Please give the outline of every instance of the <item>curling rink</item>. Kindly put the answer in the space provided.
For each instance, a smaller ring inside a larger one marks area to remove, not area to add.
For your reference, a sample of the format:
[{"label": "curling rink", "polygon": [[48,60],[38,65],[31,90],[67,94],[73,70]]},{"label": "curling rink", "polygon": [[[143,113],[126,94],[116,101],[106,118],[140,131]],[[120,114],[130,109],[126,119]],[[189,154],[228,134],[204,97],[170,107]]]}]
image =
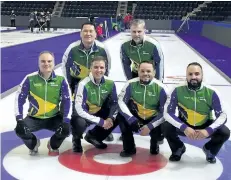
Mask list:
[{"label": "curling rink", "polygon": [[[118,140],[120,135],[117,130],[113,133],[114,137],[114,141],[109,143],[108,149],[102,150],[98,150],[84,140],[82,142],[84,154],[75,154],[71,152],[72,145],[71,140],[71,136],[65,140],[60,149],[60,155],[57,157],[50,157],[47,155],[48,151],[46,147],[47,142],[52,133],[47,131],[42,131],[35,134],[41,139],[41,144],[38,155],[33,157],[28,155],[28,150],[23,144],[21,140],[15,135],[14,130],[16,123],[14,115],[14,103],[15,93],[11,93],[0,101],[0,123],[2,155],[1,171],[3,180],[19,179],[22,180],[48,180],[52,179],[61,180],[65,179],[108,180],[185,180],[214,180],[218,179],[225,180],[231,180],[231,173],[230,169],[231,163],[231,143],[230,139],[225,144],[218,155],[216,164],[208,164],[205,159],[205,155],[201,149],[205,141],[193,141],[182,138],[185,143],[187,149],[180,162],[174,163],[168,161],[171,151],[165,139],[164,145],[160,145],[160,154],[156,156],[149,155],[149,136],[145,136],[134,135],[137,149],[137,154],[129,158],[122,158],[118,155],[122,149],[122,142]],[[226,125],[231,129],[231,84],[214,69],[197,53],[181,39],[176,35],[172,33],[152,33],[147,35],[159,41],[164,55],[164,82],[170,90],[177,84],[185,81],[186,68],[189,63],[194,61],[198,62],[202,65],[204,73],[204,81],[219,90],[228,118]],[[122,68],[120,57],[120,45],[125,39],[130,38],[129,33],[120,33],[103,42],[108,48],[112,61],[111,70],[109,76],[116,83],[118,94],[126,81]],[[58,36],[63,34],[79,31],[60,31],[50,33],[45,33],[36,35],[21,31],[5,32],[1,34],[1,47],[6,47]],[[56,68],[56,74],[62,74],[61,68]],[[28,104],[25,104],[24,109],[26,115]]]}]

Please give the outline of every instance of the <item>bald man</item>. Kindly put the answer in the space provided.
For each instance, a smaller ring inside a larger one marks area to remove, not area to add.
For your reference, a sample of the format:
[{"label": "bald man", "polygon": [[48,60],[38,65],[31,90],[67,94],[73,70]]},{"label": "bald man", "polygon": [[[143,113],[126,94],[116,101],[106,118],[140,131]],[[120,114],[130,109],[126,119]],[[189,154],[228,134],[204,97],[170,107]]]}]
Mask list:
[{"label": "bald man", "polygon": [[[17,124],[15,130],[17,136],[21,138],[25,144],[29,149],[29,155],[36,155],[38,152],[38,148],[40,145],[40,141],[32,132],[44,129],[50,130],[55,132],[48,142],[47,146],[49,150],[48,155],[55,156],[59,154],[59,148],[66,137],[69,136],[69,123],[71,116],[72,109],[71,96],[70,90],[68,84],[66,80],[63,76],[59,76],[54,73],[54,69],[55,63],[54,54],[48,51],[44,51],[40,53],[38,60],[39,67],[39,71],[28,75],[25,77],[20,85],[16,94],[15,105],[15,113]],[[23,105],[25,104],[27,97],[29,102],[29,107],[27,115],[24,119],[23,117]],[[63,111],[61,114],[59,106],[61,102],[63,105]]]}]

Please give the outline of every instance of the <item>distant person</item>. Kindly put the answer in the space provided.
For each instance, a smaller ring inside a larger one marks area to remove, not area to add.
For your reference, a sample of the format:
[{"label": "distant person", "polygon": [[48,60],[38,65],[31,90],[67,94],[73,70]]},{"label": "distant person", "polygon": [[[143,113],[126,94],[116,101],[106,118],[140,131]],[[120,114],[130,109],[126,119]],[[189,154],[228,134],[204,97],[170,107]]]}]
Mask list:
[{"label": "distant person", "polygon": [[36,17],[34,16],[36,16],[34,12],[31,12],[29,16],[29,27],[31,31],[32,34],[34,32],[34,28],[36,20]]},{"label": "distant person", "polygon": [[51,23],[51,18],[52,16],[49,11],[47,11],[45,19],[46,19],[47,30],[49,33],[50,29]]},{"label": "distant person", "polygon": [[11,27],[15,27],[16,26],[16,22],[15,24],[16,20],[16,13],[15,15],[14,10],[12,10],[10,17],[11,23]]},{"label": "distant person", "polygon": [[116,17],[116,22],[118,26],[116,27],[119,29],[115,31],[119,31],[118,30],[121,31],[122,27],[123,18],[121,14],[117,14],[119,15]]},{"label": "distant person", "polygon": [[97,35],[97,39],[100,41],[101,41],[107,37],[103,34],[103,23],[101,22],[96,28]]},{"label": "distant person", "polygon": [[91,13],[88,18],[89,22],[95,25],[95,19],[93,15]]}]

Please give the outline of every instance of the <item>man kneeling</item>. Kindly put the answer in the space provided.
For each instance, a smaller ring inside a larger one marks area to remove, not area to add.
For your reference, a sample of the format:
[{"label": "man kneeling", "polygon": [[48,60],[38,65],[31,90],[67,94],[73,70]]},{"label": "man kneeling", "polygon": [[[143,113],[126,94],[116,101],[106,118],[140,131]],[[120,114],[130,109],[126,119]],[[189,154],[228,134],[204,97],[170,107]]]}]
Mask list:
[{"label": "man kneeling", "polygon": [[73,151],[82,153],[83,149],[81,143],[82,136],[87,127],[92,124],[96,124],[94,128],[88,131],[85,137],[86,141],[94,145],[96,148],[103,149],[107,148],[107,144],[102,142],[112,131],[118,124],[118,122],[116,118],[118,110],[117,109],[118,105],[116,87],[113,81],[108,79],[104,75],[106,70],[105,66],[106,60],[103,56],[95,56],[92,60],[89,76],[80,81],[75,91],[75,107],[77,112],[77,116],[73,118],[71,123],[72,127],[72,133],[75,138],[73,141]]},{"label": "man kneeling", "polygon": [[155,74],[155,68],[153,62],[145,61],[141,62],[138,68],[138,75],[139,77],[129,80],[124,87],[119,97],[119,101],[120,113],[117,118],[119,119],[120,124],[120,128],[122,132],[123,150],[119,156],[126,157],[130,156],[136,153],[135,143],[134,141],[133,132],[137,132],[144,136],[150,134],[151,138],[150,143],[150,153],[156,156],[159,152],[159,148],[158,141],[160,138],[161,133],[160,124],[164,121],[163,117],[164,105],[166,101],[167,97],[166,92],[166,87],[158,80],[154,78]]},{"label": "man kneeling", "polygon": [[[167,122],[164,123],[164,133],[172,152],[172,154],[169,159],[171,161],[180,161],[182,155],[186,150],[185,146],[178,136],[179,135],[187,136],[189,139],[198,140],[208,138],[212,138],[204,145],[203,150],[206,156],[206,160],[210,163],[216,163],[216,159],[215,157],[226,140],[228,140],[230,133],[229,129],[224,125],[227,120],[227,116],[222,107],[221,101],[217,91],[213,88],[207,85],[202,82],[203,77],[203,73],[201,65],[197,62],[193,62],[188,65],[186,74],[187,78],[187,82],[176,87],[172,92],[169,99],[166,104],[166,109],[167,111],[163,114]],[[214,110],[216,118],[213,121],[212,112]],[[176,109],[178,106],[178,118],[175,114]]]},{"label": "man kneeling", "polygon": [[[18,137],[19,137],[23,140],[25,144],[30,150],[30,155],[36,155],[38,152],[38,148],[40,145],[40,140],[31,132],[34,132],[43,129],[47,129],[55,132],[48,142],[47,146],[49,150],[49,155],[54,156],[59,154],[59,148],[64,140],[65,138],[69,136],[69,123],[71,116],[71,96],[69,87],[67,82],[65,78],[61,76],[55,75],[54,70],[54,54],[48,51],[40,52],[39,59],[39,70],[38,72],[27,75],[22,82],[16,94],[16,98],[15,105],[17,125],[16,126],[15,131]],[[29,101],[29,107],[28,114],[23,120],[23,105],[25,104],[27,97]],[[64,107],[64,111],[61,113],[59,109],[59,104],[62,103]]]}]

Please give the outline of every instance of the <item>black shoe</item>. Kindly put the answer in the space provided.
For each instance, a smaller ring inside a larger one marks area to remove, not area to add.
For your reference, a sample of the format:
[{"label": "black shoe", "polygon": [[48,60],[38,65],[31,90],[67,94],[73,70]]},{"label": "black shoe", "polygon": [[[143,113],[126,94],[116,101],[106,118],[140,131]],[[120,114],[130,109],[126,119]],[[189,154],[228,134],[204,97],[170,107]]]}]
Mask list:
[{"label": "black shoe", "polygon": [[104,140],[110,142],[114,140],[114,138],[112,134],[109,134],[107,138]]},{"label": "black shoe", "polygon": [[180,161],[181,159],[181,157],[186,150],[186,148],[183,144],[183,147],[179,148],[176,152],[172,153],[172,154],[169,159],[169,160],[173,162]]},{"label": "black shoe", "polygon": [[203,152],[205,153],[207,162],[212,163],[210,164],[215,164],[216,162],[216,160],[215,155],[214,155],[210,152],[211,151],[205,148],[207,147],[203,146]]},{"label": "black shoe", "polygon": [[96,148],[101,149],[106,149],[107,148],[107,144],[106,144],[101,141],[101,142],[97,140],[92,136],[91,136],[88,132],[84,138],[87,142],[95,146]]},{"label": "black shoe", "polygon": [[127,151],[123,150],[124,151],[120,152],[120,156],[123,157],[129,157],[135,154],[136,154],[136,148],[132,149],[131,151]]},{"label": "black shoe", "polygon": [[123,140],[122,134],[119,138],[120,141],[124,141]]},{"label": "black shoe", "polygon": [[157,147],[150,147],[150,154],[155,155],[159,154],[159,146],[157,144]]},{"label": "black shoe", "polygon": [[83,151],[81,144],[81,139],[79,138],[74,138],[74,136],[72,140],[73,146],[73,150],[72,148],[73,152],[78,153],[84,152]]}]

